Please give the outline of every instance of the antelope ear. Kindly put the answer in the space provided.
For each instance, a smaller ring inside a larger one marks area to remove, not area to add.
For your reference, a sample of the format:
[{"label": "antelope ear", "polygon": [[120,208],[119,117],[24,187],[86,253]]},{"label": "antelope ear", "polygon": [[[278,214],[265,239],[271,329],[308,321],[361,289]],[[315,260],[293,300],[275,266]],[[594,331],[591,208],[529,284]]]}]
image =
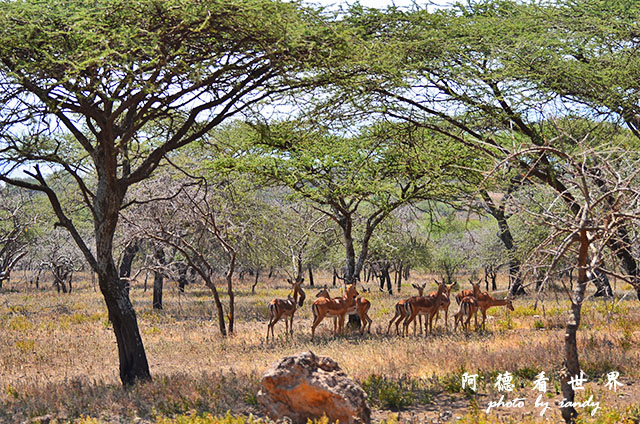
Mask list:
[{"label": "antelope ear", "polygon": [[426,282],[422,284],[421,288],[424,289],[426,287],[427,283]]},{"label": "antelope ear", "polygon": [[419,289],[419,286],[414,283],[410,284],[413,285],[411,286],[417,289]]},{"label": "antelope ear", "polygon": [[292,285],[293,285],[293,283],[291,279],[289,278],[288,277],[287,282]]}]

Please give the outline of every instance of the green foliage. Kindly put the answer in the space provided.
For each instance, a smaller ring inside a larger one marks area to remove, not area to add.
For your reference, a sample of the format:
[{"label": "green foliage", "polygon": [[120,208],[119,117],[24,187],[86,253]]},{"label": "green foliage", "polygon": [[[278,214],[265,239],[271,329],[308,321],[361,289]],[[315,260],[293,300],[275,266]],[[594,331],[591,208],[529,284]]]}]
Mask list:
[{"label": "green foliage", "polygon": [[384,376],[374,375],[370,375],[366,380],[362,382],[362,386],[369,397],[370,401],[384,408],[401,409],[411,405],[414,401],[414,397],[413,393],[405,388],[402,381],[393,381]]}]

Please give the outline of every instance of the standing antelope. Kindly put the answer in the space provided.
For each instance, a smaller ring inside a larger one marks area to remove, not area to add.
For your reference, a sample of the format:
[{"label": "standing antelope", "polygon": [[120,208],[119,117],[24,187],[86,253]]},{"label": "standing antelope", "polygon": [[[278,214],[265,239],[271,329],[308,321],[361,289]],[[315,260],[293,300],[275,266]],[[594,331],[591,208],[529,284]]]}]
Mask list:
[{"label": "standing antelope", "polygon": [[[357,314],[360,318],[362,327],[361,325],[360,333],[363,334],[366,327],[369,334],[372,321],[367,313],[371,306],[371,303],[366,299],[362,297],[357,297],[356,300],[355,305],[349,308],[346,314],[350,315]],[[316,295],[316,298],[324,298],[331,299],[330,295],[326,286]],[[335,316],[333,317],[334,325],[334,332],[336,331],[337,317]]]},{"label": "standing antelope", "polygon": [[469,327],[471,316],[477,316],[477,311],[478,307],[476,298],[472,296],[466,296],[461,300],[458,312],[454,316],[454,331],[456,331],[458,323],[460,322],[462,327],[465,332],[469,332]]},{"label": "standing antelope", "polygon": [[[289,294],[287,299],[274,299],[270,302],[269,307],[270,319],[267,330],[267,342],[269,339],[269,331],[271,331],[272,340],[274,337],[274,326],[284,315],[285,319],[285,334],[290,332],[293,333],[293,320],[297,305],[302,307],[306,297],[305,292],[300,288],[305,278],[301,278],[294,282],[288,278],[288,283],[292,285],[293,297]],[[288,319],[290,316],[290,326]]]},{"label": "standing antelope", "polygon": [[[412,298],[409,298],[398,301],[395,306],[395,313],[394,317],[390,320],[387,331],[388,335],[391,327],[395,320],[396,335],[399,335],[399,325],[406,317],[405,309],[404,304]],[[413,284],[412,285],[418,292],[418,297],[422,297],[427,283],[421,285]],[[420,326],[420,331],[422,334],[422,318],[419,314],[418,319]],[[415,330],[416,323],[414,320],[414,334]]]},{"label": "standing antelope", "polygon": [[485,325],[486,319],[486,311],[492,307],[501,306],[506,306],[508,310],[514,311],[511,299],[507,298],[503,299],[496,299],[491,296],[486,292],[482,292],[480,296],[477,299],[478,308],[482,314],[482,323],[481,327],[484,332],[486,329]]},{"label": "standing antelope", "polygon": [[445,285],[440,283],[437,293],[424,296],[412,298],[404,304],[406,316],[403,326],[403,335],[408,334],[408,327],[415,319],[420,314],[426,315],[426,323],[425,325],[428,329],[429,334],[432,330],[431,326],[432,320],[440,305],[442,293],[445,291]]},{"label": "standing antelope", "polygon": [[469,282],[472,286],[472,290],[462,290],[456,294],[456,300],[457,304],[460,304],[463,298],[470,296],[477,297],[480,292],[480,286],[481,280],[478,281],[478,283],[474,283],[470,278]]},{"label": "standing antelope", "polygon": [[344,296],[335,298],[320,297],[313,303],[312,308],[314,319],[312,326],[312,336],[311,340],[313,341],[316,328],[324,318],[326,315],[338,317],[338,329],[334,329],[334,335],[341,333],[343,329],[345,316],[348,312],[349,308],[355,306],[356,302],[355,298],[358,294],[355,284],[350,284],[347,288]]},{"label": "standing antelope", "polygon": [[[445,330],[446,328],[448,332],[448,310],[450,306],[450,293],[452,289],[456,283],[455,282],[445,286],[445,290],[440,296],[440,305],[435,314],[435,320],[432,326],[433,329],[437,323],[439,316],[439,312],[442,311],[444,312]],[[438,283],[436,279],[436,283]]]}]

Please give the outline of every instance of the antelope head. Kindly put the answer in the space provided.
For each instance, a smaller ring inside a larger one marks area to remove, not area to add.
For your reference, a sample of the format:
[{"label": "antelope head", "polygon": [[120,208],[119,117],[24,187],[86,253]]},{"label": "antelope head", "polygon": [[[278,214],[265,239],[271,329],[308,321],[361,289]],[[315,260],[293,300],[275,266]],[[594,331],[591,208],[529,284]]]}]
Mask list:
[{"label": "antelope head", "polygon": [[355,283],[347,286],[346,291],[346,293],[347,299],[354,298],[359,294],[356,288],[356,284]]},{"label": "antelope head", "polygon": [[418,296],[422,297],[424,294],[424,290],[427,284],[426,282],[421,285],[418,285],[414,283],[412,283],[412,285],[418,292]]},{"label": "antelope head", "polygon": [[326,286],[320,290],[316,295],[316,298],[324,297],[326,298],[330,298],[330,295]]}]

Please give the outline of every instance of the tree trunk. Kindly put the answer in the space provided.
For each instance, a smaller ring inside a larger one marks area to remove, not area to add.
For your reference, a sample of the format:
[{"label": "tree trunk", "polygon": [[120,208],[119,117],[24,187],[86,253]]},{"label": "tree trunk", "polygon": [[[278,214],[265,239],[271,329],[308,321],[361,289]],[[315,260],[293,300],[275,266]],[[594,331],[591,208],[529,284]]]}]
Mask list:
[{"label": "tree trunk", "polygon": [[390,264],[389,264],[385,267],[384,271],[384,275],[386,280],[387,286],[387,290],[390,295],[394,294],[393,293],[392,284],[390,275],[389,271],[390,267]]},{"label": "tree trunk", "polygon": [[253,294],[255,293],[255,289],[257,285],[259,280],[260,268],[256,268],[254,282],[251,288],[251,293]]},{"label": "tree trunk", "polygon": [[597,289],[595,293],[594,292],[594,297],[612,297],[613,293],[608,276],[604,273],[601,272],[596,269],[593,273],[589,273],[588,279],[593,282]]},{"label": "tree trunk", "polygon": [[[95,232],[96,254],[95,260],[92,264],[98,276],[99,286],[105,300],[109,319],[112,324],[118,348],[120,372],[120,377],[123,385],[128,386],[138,381],[146,381],[151,380],[151,376],[148,363],[135,312],[127,291],[121,282],[113,257],[113,238],[124,193],[117,185],[117,182],[110,182],[117,187],[108,187],[106,179],[116,179],[107,177],[104,169],[98,169],[99,181],[95,195],[96,199],[94,206],[95,212]],[[84,251],[86,257],[92,259],[90,253]]]},{"label": "tree trunk", "polygon": [[235,299],[233,288],[232,279],[235,268],[236,254],[235,250],[229,253],[230,259],[226,275],[227,287],[227,293],[229,297],[229,305],[228,326],[229,334],[234,334],[235,309],[235,304],[234,297]]},{"label": "tree trunk", "polygon": [[[155,270],[154,273],[153,296],[153,309],[163,310],[163,288],[164,274],[162,270]],[[157,265],[161,266],[165,266],[165,258],[164,249],[161,247],[155,247],[154,257],[157,261]]]},{"label": "tree trunk", "polygon": [[334,288],[336,286],[337,278],[337,273],[335,268],[333,268],[333,277],[332,284]]},{"label": "tree trunk", "polygon": [[509,185],[507,193],[500,206],[498,208],[485,190],[481,190],[481,195],[491,215],[496,219],[499,228],[498,235],[509,255],[509,271],[510,295],[513,297],[526,294],[520,276],[520,262],[515,256],[515,251],[514,240],[508,222],[508,218],[505,213],[506,201],[506,197],[510,195],[514,183]]},{"label": "tree trunk", "polygon": [[311,265],[308,265],[309,282],[311,287],[314,287],[314,280],[313,271]]},{"label": "tree trunk", "polygon": [[128,293],[132,284],[129,279],[131,275],[132,264],[139,249],[139,245],[137,239],[127,245],[124,252],[120,266],[119,274],[121,281],[121,283],[126,289]]},{"label": "tree trunk", "polygon": [[185,288],[188,283],[187,277],[188,267],[186,264],[182,263],[178,263],[178,288],[180,293],[184,293],[185,289]]},{"label": "tree trunk", "polygon": [[[585,229],[580,229],[580,245],[578,259],[578,279],[572,301],[570,318],[566,326],[565,341],[565,346],[564,350],[565,356],[561,378],[561,389],[565,403],[575,401],[575,393],[573,388],[569,382],[572,378],[580,375],[580,369],[576,335],[580,324],[581,316],[581,309],[588,281],[587,276],[587,260],[589,243],[587,233]],[[577,416],[577,412],[573,406],[569,406],[561,408],[562,416],[566,423],[574,423]]]},{"label": "tree trunk", "polygon": [[222,336],[226,336],[227,334],[226,325],[224,319],[224,308],[221,301],[217,290],[211,279],[211,275],[207,275],[202,273],[201,274],[205,281],[205,285],[210,288],[213,294],[214,298],[214,303],[216,307],[218,319],[219,329]]},{"label": "tree trunk", "polygon": [[401,288],[403,271],[403,263],[401,262],[400,261],[399,268],[397,271],[397,292],[399,293],[401,292]]}]

